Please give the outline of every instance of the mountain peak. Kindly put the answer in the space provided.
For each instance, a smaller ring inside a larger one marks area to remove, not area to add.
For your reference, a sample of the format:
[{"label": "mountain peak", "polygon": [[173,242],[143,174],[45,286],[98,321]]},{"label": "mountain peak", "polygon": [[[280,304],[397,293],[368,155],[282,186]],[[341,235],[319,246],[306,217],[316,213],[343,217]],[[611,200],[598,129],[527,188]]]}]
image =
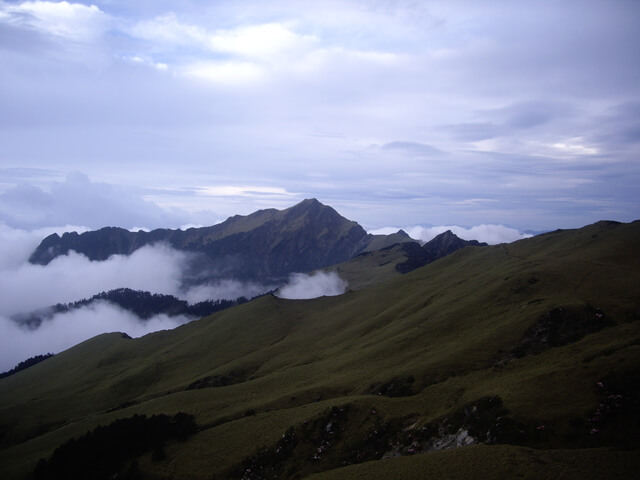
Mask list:
[{"label": "mountain peak", "polygon": [[286,210],[295,211],[314,211],[331,208],[331,207],[323,204],[315,198],[311,198],[309,199],[305,199]]},{"label": "mountain peak", "polygon": [[300,202],[299,202],[298,206],[303,206],[301,205],[310,206],[325,206],[315,198],[311,198],[309,199],[305,199]]},{"label": "mountain peak", "polygon": [[455,235],[450,229],[435,236],[432,240],[439,239],[446,239],[448,238],[453,239],[457,239],[461,238],[456,235]]},{"label": "mountain peak", "polygon": [[367,237],[366,231],[358,224],[341,216],[337,211],[312,197],[284,210],[271,209],[261,210],[246,216],[234,216],[219,224],[185,231],[177,230],[157,229],[150,232],[130,232],[121,228],[107,227],[96,231],[66,234],[61,238],[55,235],[44,240],[30,257],[31,263],[46,265],[57,256],[66,254],[72,250],[87,256],[91,260],[105,260],[113,254],[129,255],[139,248],[162,241],[174,249],[192,252],[198,255],[198,266],[193,267],[211,280],[225,276],[265,283],[279,281],[294,272],[307,272],[346,261],[358,253]]},{"label": "mountain peak", "polygon": [[473,240],[468,241],[462,239],[453,233],[450,229],[438,235],[424,245],[423,248],[433,260],[440,258],[454,252],[456,250],[468,246],[486,246],[486,243]]}]

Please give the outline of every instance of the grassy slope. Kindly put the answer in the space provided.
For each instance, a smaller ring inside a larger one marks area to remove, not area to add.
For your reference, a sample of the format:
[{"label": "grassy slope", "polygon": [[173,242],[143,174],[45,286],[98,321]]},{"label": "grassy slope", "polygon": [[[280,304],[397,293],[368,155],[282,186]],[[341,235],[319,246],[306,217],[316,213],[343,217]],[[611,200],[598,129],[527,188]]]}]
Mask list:
[{"label": "grassy slope", "polygon": [[383,283],[401,275],[396,269],[396,265],[407,260],[407,256],[402,250],[400,245],[396,245],[392,247],[363,253],[346,262],[322,269],[326,272],[336,272],[343,280],[347,281],[349,290],[358,290]]},{"label": "grassy slope", "polygon": [[[91,428],[134,413],[192,413],[203,430],[187,442],[167,446],[168,460],[156,464],[143,457],[141,467],[159,477],[217,478],[259,446],[274,444],[287,428],[316,417],[332,405],[352,405],[352,428],[345,433],[344,444],[355,441],[370,423],[368,413],[374,408],[380,418],[391,419],[412,415],[420,425],[428,423],[482,397],[499,394],[512,417],[526,423],[545,425],[549,433],[539,447],[596,446],[569,438],[571,419],[584,419],[600,402],[593,383],[608,377],[637,372],[640,364],[640,283],[640,223],[620,225],[601,223],[576,231],[557,232],[507,245],[463,250],[409,274],[368,289],[307,301],[289,301],[268,296],[169,332],[159,332],[133,341],[118,334],[101,335],[7,379],[0,380],[0,426],[4,432],[0,454],[0,478],[19,478],[60,443]],[[617,464],[623,479],[637,468],[633,455],[605,450],[533,451],[523,447],[482,446],[358,465],[326,473],[326,478],[389,478],[395,472],[404,478],[421,478],[419,472],[444,470],[468,478],[468,462],[485,462],[494,455],[498,478],[516,463],[523,472],[540,471],[539,478],[556,478],[560,469],[570,478],[581,478],[569,466],[596,457],[601,465]],[[501,369],[492,368],[499,353],[517,344],[528,328],[552,308],[589,305],[598,307],[616,324],[575,343],[510,362]],[[402,375],[413,375],[417,395],[395,398],[370,394],[372,385],[382,384]],[[225,387],[184,390],[194,380],[224,374],[239,382]],[[304,465],[298,474],[303,476],[335,465],[325,462]],[[108,412],[128,401],[136,404]],[[530,469],[542,462],[551,467]]]}]

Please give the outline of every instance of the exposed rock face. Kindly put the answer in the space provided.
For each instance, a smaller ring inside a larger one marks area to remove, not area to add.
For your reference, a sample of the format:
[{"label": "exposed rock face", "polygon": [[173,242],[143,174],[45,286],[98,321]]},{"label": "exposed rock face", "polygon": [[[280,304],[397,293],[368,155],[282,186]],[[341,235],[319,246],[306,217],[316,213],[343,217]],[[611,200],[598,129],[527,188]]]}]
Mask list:
[{"label": "exposed rock face", "polygon": [[44,239],[29,259],[31,263],[46,265],[55,258],[73,251],[83,254],[91,260],[105,260],[113,254],[129,255],[141,247],[162,242],[176,249],[199,254],[196,274],[201,275],[204,270],[208,278],[232,277],[240,280],[269,281],[285,278],[292,272],[307,272],[345,261],[365,250],[382,247],[402,241],[412,241],[406,234],[382,235],[369,235],[360,225],[341,216],[332,208],[324,205],[314,199],[309,199],[285,210],[268,209],[259,211],[247,216],[234,216],[220,224],[209,227],[180,230],[159,229],[148,232],[131,232],[121,228],[109,227],[80,234],[73,232],[60,235],[54,234]]}]

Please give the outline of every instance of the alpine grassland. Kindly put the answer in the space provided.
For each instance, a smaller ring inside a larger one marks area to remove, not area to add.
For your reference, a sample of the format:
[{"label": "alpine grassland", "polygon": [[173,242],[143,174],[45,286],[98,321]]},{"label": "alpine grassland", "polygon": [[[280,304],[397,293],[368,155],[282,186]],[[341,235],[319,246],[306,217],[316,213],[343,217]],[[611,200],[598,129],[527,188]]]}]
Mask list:
[{"label": "alpine grassland", "polygon": [[[172,438],[113,466],[108,478],[191,479],[329,479],[516,478],[545,479],[636,478],[640,466],[640,223],[601,222],[580,229],[556,231],[508,244],[465,248],[405,275],[395,274],[383,262],[400,261],[391,252],[360,258],[356,266],[341,265],[358,286],[339,296],[291,301],[268,295],[173,329],[133,339],[119,332],[100,335],[0,381],[0,478],[60,478],[44,468],[57,450],[71,440],[77,445],[89,433],[137,415],[192,415],[197,430],[184,438]],[[376,271],[384,277],[375,282]]]}]

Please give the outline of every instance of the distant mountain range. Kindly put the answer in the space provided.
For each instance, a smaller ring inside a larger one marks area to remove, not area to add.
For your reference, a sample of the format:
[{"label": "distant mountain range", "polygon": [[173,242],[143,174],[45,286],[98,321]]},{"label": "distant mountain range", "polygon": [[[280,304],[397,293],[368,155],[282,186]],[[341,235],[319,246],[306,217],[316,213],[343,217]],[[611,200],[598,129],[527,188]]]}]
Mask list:
[{"label": "distant mountain range", "polygon": [[[145,246],[163,242],[176,249],[195,253],[190,266],[191,282],[205,282],[221,277],[260,282],[284,282],[289,274],[296,272],[308,272],[324,268],[338,273],[348,284],[350,289],[358,289],[416,269],[467,246],[486,246],[486,243],[462,240],[450,231],[444,232],[422,246],[402,230],[390,235],[370,235],[356,223],[341,216],[332,208],[311,198],[285,210],[262,210],[247,216],[235,216],[220,224],[209,227],[193,228],[185,231],[165,229],[134,232],[120,228],[108,227],[79,234],[75,232],[51,235],[43,240],[30,257],[32,263],[46,265],[57,257],[75,251],[94,261],[105,260],[115,254],[128,255]],[[238,303],[235,299],[202,302],[192,305],[173,296],[120,288],[70,303],[53,305],[33,312],[25,312],[12,316],[15,322],[35,328],[54,315],[83,307],[97,301],[107,301],[133,313],[143,320],[158,314],[203,317]]]},{"label": "distant mountain range", "polygon": [[73,251],[83,254],[91,260],[105,260],[113,254],[129,255],[142,247],[159,243],[164,243],[178,250],[191,252],[198,255],[192,265],[191,282],[198,282],[220,278],[230,278],[268,283],[282,281],[295,272],[307,272],[347,261],[362,252],[386,247],[398,243],[415,241],[402,231],[389,235],[369,235],[360,225],[341,216],[332,208],[322,204],[315,199],[309,199],[285,210],[268,209],[258,211],[247,216],[234,216],[214,226],[184,230],[159,229],[148,232],[143,231],[133,232],[122,228],[108,227],[80,234],[73,232],[61,235],[53,234],[44,239],[30,257],[30,263],[45,265],[57,257]]},{"label": "distant mountain range", "polygon": [[369,251],[361,253],[349,261],[326,268],[325,270],[335,272],[343,279],[347,281],[350,289],[359,289],[372,286],[381,283],[401,274],[405,274],[451,254],[464,247],[482,247],[488,245],[483,242],[463,240],[448,230],[422,245],[416,242],[404,242],[396,244],[373,251]]}]

